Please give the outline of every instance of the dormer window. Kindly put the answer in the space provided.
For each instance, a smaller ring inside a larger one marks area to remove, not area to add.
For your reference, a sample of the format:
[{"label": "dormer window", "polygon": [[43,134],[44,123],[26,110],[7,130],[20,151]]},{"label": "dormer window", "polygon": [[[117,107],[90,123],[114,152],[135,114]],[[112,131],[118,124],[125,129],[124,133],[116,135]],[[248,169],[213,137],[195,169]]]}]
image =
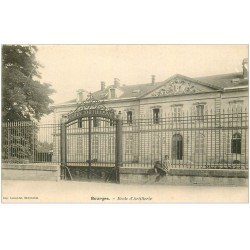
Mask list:
[{"label": "dormer window", "polygon": [[78,89],[77,92],[77,99],[76,99],[78,103],[80,103],[86,100],[87,96],[87,92],[86,91],[82,89]]},{"label": "dormer window", "polygon": [[115,99],[119,97],[123,94],[123,91],[117,87],[113,86],[111,86],[105,91],[108,95],[108,99]]},{"label": "dormer window", "polygon": [[127,124],[132,124],[132,111],[127,111]]}]

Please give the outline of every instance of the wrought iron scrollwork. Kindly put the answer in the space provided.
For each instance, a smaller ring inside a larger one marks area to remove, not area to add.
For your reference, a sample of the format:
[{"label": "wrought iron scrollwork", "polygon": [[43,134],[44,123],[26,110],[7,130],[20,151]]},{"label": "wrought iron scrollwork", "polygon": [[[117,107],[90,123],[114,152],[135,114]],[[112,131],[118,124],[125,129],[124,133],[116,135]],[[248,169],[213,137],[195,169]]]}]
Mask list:
[{"label": "wrought iron scrollwork", "polygon": [[115,120],[116,118],[116,114],[114,109],[106,107],[104,104],[104,101],[102,101],[95,99],[91,92],[90,94],[89,92],[87,99],[77,105],[76,109],[68,113],[67,117],[68,121],[73,121],[71,120],[77,119],[82,117],[97,116],[106,117],[106,118]]}]

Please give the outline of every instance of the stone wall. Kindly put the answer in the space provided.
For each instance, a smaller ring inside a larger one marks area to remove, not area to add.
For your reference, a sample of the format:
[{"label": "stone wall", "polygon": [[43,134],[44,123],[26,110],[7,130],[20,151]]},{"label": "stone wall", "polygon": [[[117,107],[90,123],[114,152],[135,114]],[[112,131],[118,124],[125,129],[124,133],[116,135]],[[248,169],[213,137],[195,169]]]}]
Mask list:
[{"label": "stone wall", "polygon": [[124,168],[120,168],[120,183],[129,184],[133,183],[136,184],[156,184],[179,185],[212,185],[223,186],[227,185],[234,186],[248,186],[248,171],[244,170],[200,170],[178,169],[170,169],[169,175],[162,177],[157,183],[155,180],[157,175],[153,174],[149,174],[149,169],[140,169]]},{"label": "stone wall", "polygon": [[58,164],[48,165],[50,164],[44,165],[46,164],[2,164],[2,180],[38,180],[55,181],[59,181],[60,179],[60,165]]}]

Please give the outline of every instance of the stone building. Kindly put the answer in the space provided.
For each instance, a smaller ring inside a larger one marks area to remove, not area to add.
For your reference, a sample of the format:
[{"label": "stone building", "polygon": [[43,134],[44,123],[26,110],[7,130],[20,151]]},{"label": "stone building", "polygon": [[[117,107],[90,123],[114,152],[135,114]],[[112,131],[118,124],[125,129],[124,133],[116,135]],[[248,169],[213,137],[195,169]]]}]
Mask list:
[{"label": "stone building", "polygon": [[[206,166],[210,164],[248,163],[248,134],[247,130],[248,122],[245,115],[248,107],[248,59],[244,59],[242,63],[242,72],[193,78],[178,74],[171,77],[161,82],[157,82],[155,76],[151,77],[151,82],[143,84],[124,85],[116,77],[113,84],[109,85],[101,81],[100,90],[91,94],[95,99],[103,101],[104,105],[121,113],[124,122],[123,157],[124,164],[141,164],[145,166],[152,166],[152,162],[163,159],[167,154],[173,164],[190,164],[190,166],[201,164]],[[100,134],[93,137],[92,150],[93,157],[102,163],[102,155],[111,154],[109,159],[113,159],[115,147],[113,136],[108,138],[101,134],[101,126],[97,121],[93,121],[93,131],[100,131]],[[70,147],[71,151],[69,156],[73,160],[77,157],[84,163],[88,158],[85,148],[87,147],[83,134],[84,123],[75,125],[75,137],[71,137]],[[78,104],[86,100],[88,95],[86,90],[81,89],[77,91],[75,99],[54,106],[54,119],[57,124],[63,115],[68,113],[76,108]],[[59,144],[58,134],[54,137],[54,155],[58,154]],[[109,143],[104,145],[103,141]]]}]

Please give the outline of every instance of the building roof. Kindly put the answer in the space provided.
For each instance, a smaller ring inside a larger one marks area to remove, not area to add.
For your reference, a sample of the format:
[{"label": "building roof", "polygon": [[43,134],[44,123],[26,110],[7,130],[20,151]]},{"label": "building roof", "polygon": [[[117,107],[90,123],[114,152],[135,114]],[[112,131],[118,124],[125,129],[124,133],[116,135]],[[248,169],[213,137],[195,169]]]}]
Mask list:
[{"label": "building roof", "polygon": [[238,72],[238,73],[225,74],[209,76],[195,78],[198,80],[202,81],[202,82],[211,84],[211,85],[219,87],[223,89],[225,88],[239,86],[242,81],[243,81],[248,84],[248,78],[247,80],[242,78],[243,75],[242,72]]},{"label": "building roof", "polygon": [[[154,84],[150,83],[141,84],[127,85],[122,85],[117,88],[123,92],[119,98],[139,98],[144,96],[161,86],[172,79],[176,77],[184,78],[185,79],[190,80],[198,84],[206,86],[216,90],[222,90],[226,88],[230,88],[237,87],[245,85],[248,85],[248,79],[243,79],[242,71],[237,73],[234,73],[217,75],[200,77],[192,78],[177,74],[171,77],[164,81],[160,82],[155,82]],[[114,85],[108,85],[104,90],[100,90],[92,93],[95,99],[104,99],[102,100],[108,99],[108,93],[111,88],[114,88]],[[65,104],[76,103],[76,98],[71,100],[61,104]]]}]

